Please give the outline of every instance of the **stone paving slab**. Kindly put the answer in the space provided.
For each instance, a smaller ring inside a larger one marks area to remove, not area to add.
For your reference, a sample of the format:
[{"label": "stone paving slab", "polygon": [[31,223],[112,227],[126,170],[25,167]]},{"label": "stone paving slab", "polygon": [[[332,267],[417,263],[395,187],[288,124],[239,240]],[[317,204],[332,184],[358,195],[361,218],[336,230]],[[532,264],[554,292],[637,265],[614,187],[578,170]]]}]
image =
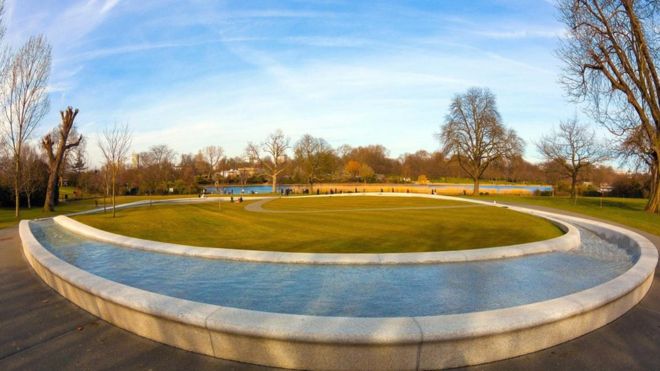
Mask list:
[{"label": "stone paving slab", "polygon": [[[44,284],[27,266],[20,249],[17,228],[0,230],[0,370],[27,369],[42,370],[65,369],[151,369],[166,370],[193,369],[264,370],[268,368],[217,359],[184,351],[151,341],[115,327],[91,315],[67,301]],[[643,301],[623,316],[605,327],[574,340],[542,351],[507,360],[468,368],[482,370],[521,370],[550,369],[587,370],[618,369],[625,370],[660,369],[660,274],[657,267],[653,285]],[[642,233],[658,247],[660,243],[660,237]]]}]

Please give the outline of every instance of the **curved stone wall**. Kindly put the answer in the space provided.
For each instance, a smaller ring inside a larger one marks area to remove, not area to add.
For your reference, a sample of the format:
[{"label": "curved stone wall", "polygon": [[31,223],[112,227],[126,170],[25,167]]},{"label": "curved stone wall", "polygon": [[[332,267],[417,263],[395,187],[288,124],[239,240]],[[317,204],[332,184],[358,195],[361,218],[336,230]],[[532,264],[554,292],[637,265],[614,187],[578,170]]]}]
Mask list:
[{"label": "curved stone wall", "polygon": [[630,270],[607,283],[560,298],[509,308],[472,313],[419,317],[369,318],[327,317],[270,313],[224,307],[182,300],[138,289],[101,278],[62,261],[45,249],[32,235],[28,221],[22,221],[19,228],[25,256],[29,263],[43,280],[61,294],[84,309],[118,326],[145,337],[188,350],[227,359],[272,366],[303,369],[433,369],[477,364],[512,357],[546,348],[577,337],[611,322],[640,301],[650,287],[658,258],[658,252],[652,243],[640,235],[622,228],[584,219],[548,214],[555,217],[578,223],[616,240],[622,247],[639,250],[639,258]]},{"label": "curved stone wall", "polygon": [[[57,216],[53,220],[66,229],[89,238],[133,248],[158,252],[217,259],[262,262],[309,264],[420,264],[443,263],[486,260],[517,257],[532,254],[572,250],[580,246],[580,235],[577,228],[546,213],[524,209],[514,209],[517,211],[535,215],[547,219],[566,233],[561,236],[547,240],[515,245],[452,251],[413,253],[387,253],[373,254],[369,253],[353,254],[319,253],[298,253],[198,247],[145,240],[116,234],[101,230],[76,221],[66,216]],[[419,197],[457,201],[466,201],[459,198],[444,196],[409,194],[403,194],[409,197]],[[160,203],[209,202],[217,202],[217,199],[205,199],[164,200]],[[298,196],[302,197],[328,197],[383,196],[375,193],[361,194],[357,193],[326,196]],[[477,202],[487,206],[502,207],[502,205],[483,202]],[[145,203],[131,204],[131,207],[145,206]],[[394,194],[386,194],[396,197],[402,195]]]}]

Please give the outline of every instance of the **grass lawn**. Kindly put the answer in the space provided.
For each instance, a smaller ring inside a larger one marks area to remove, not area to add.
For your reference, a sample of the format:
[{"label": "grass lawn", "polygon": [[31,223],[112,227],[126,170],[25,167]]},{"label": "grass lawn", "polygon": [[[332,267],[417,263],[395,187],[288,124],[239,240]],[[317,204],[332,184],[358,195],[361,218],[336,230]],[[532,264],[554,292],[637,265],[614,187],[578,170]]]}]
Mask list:
[{"label": "grass lawn", "polygon": [[564,210],[587,215],[598,218],[611,221],[625,225],[658,235],[660,235],[660,216],[647,213],[643,211],[647,201],[646,199],[610,198],[603,198],[603,203],[601,209],[599,197],[579,197],[576,203],[568,197],[518,196],[494,196],[481,196],[477,199],[488,200],[495,200],[499,202],[506,202],[533,205]]},{"label": "grass lawn", "polygon": [[[123,210],[115,219],[103,214],[76,216],[77,220],[107,231],[146,239],[200,246],[261,250],[308,252],[413,252],[452,250],[515,244],[551,238],[562,234],[557,227],[542,219],[500,208],[468,205],[460,202],[412,198],[378,197],[348,197],[344,198],[282,198],[265,203],[264,209],[280,213],[263,213],[247,211],[243,207],[248,203],[215,203],[188,205],[162,205]],[[409,208],[395,210],[391,208]]]},{"label": "grass lawn", "polygon": [[[30,209],[25,208],[21,208],[20,219],[31,219],[49,217],[58,215],[93,209],[97,207],[96,201],[98,201],[98,207],[102,207],[103,203],[103,198],[98,198],[94,199],[74,200],[62,202],[56,208],[56,212],[44,212],[41,206],[34,206]],[[0,208],[0,229],[10,227],[17,224],[18,222],[14,215],[14,208]],[[117,196],[117,204],[119,204],[143,200],[150,198],[145,196]],[[175,198],[190,197],[197,197],[197,195],[168,195],[166,196],[150,196],[151,199]],[[106,204],[111,211],[111,198],[106,198]]]}]

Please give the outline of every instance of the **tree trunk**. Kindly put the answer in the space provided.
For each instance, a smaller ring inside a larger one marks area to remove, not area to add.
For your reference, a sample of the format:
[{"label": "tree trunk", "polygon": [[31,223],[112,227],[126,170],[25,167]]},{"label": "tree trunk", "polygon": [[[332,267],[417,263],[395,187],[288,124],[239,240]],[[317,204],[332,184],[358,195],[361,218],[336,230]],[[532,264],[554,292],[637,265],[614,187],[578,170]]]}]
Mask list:
[{"label": "tree trunk", "polygon": [[660,210],[660,172],[658,168],[658,164],[654,164],[651,174],[650,192],[649,199],[645,208],[646,212],[657,214]]},{"label": "tree trunk", "polygon": [[577,195],[577,173],[573,173],[571,176],[571,190],[570,192],[571,198],[576,199]]},{"label": "tree trunk", "polygon": [[42,140],[42,146],[48,157],[48,167],[49,175],[44,206],[44,211],[54,211],[55,205],[59,204],[59,190],[63,180],[60,176],[60,170],[65,153],[69,149],[78,146],[83,137],[81,135],[75,142],[67,144],[67,140],[69,139],[69,135],[74,125],[74,121],[79,111],[76,108],[75,112],[72,107],[68,107],[65,111],[60,111],[61,119],[61,124],[58,131],[59,141],[56,151],[54,148],[55,142],[51,134],[46,135]]},{"label": "tree trunk", "polygon": [[474,182],[473,191],[473,196],[477,196],[479,195],[480,181],[479,177],[475,177],[474,179],[473,177]]},{"label": "tree trunk", "polygon": [[14,186],[15,202],[15,217],[17,220],[20,216],[20,189],[21,167],[20,158],[16,156],[14,160],[15,170]]},{"label": "tree trunk", "polygon": [[112,217],[115,218],[116,212],[115,213],[116,201],[115,185],[116,181],[116,175],[113,170],[112,179],[112,186],[111,184],[112,190]]},{"label": "tree trunk", "polygon": [[277,174],[273,174],[272,177],[272,193],[276,193],[277,181]]},{"label": "tree trunk", "polygon": [[31,193],[27,192],[26,193],[27,201],[27,205],[28,209],[31,209]]},{"label": "tree trunk", "polygon": [[[56,173],[52,171],[49,166],[50,172],[47,184],[47,189],[45,197],[44,206],[44,211],[54,211],[55,201],[54,202],[55,195],[55,191],[57,179]],[[54,166],[51,163],[50,166]]]}]

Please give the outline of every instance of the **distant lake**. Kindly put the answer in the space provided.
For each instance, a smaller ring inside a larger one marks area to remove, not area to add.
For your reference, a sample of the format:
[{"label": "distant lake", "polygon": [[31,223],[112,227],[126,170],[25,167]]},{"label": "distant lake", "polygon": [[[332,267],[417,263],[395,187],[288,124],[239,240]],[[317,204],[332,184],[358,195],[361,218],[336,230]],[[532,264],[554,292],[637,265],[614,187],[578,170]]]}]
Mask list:
[{"label": "distant lake", "polygon": [[[271,192],[273,186],[267,185],[246,185],[244,186],[226,186],[214,187],[210,186],[206,187],[206,192],[214,194],[262,194]],[[496,193],[502,190],[525,190],[533,193],[534,191],[547,192],[553,191],[553,187],[549,185],[500,185],[484,184],[480,186],[480,191],[485,192],[491,192]],[[470,191],[474,188],[472,184],[435,184],[427,185],[405,184],[382,184],[383,188],[393,187],[402,188],[424,188],[429,190],[434,189],[456,189]],[[277,187],[277,193],[287,189],[306,188],[308,185],[281,185]],[[369,184],[369,186],[382,186],[379,184]],[[352,184],[346,184],[346,186],[355,186]],[[355,185],[359,189],[361,185]]]}]

